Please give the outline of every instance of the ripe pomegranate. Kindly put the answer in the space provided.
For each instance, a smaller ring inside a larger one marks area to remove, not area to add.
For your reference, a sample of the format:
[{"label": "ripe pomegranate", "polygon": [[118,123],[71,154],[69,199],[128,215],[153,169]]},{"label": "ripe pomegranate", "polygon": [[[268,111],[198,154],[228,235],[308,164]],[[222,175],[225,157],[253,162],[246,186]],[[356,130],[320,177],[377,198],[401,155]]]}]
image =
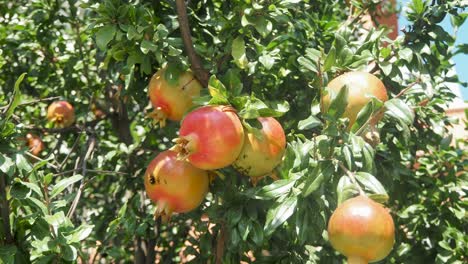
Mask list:
[{"label": "ripe pomegranate", "polygon": [[185,113],[193,106],[192,99],[200,95],[200,91],[202,87],[191,72],[185,72],[180,74],[175,84],[170,83],[169,81],[165,79],[165,73],[166,69],[161,69],[152,77],[149,85],[148,94],[151,102],[155,110],[150,115],[154,120],[160,124],[160,127],[164,127],[166,123],[166,118],[175,121],[180,121]]},{"label": "ripe pomegranate", "polygon": [[183,159],[187,159],[191,164],[199,168],[207,170],[212,170],[225,167],[233,163],[239,155],[244,142],[244,131],[241,123],[234,109],[229,106],[203,106],[187,114],[182,121],[179,133],[180,137],[174,140],[176,144],[172,149],[179,153],[179,157]]},{"label": "ripe pomegranate", "polygon": [[193,210],[200,205],[208,191],[208,185],[209,181],[207,172],[193,166],[188,162],[177,159],[177,153],[169,150],[160,153],[152,160],[146,170],[144,178],[145,189],[149,198],[158,205],[156,214],[161,216],[167,220],[173,212],[182,213]]},{"label": "ripe pomegranate", "polygon": [[388,211],[380,204],[375,202],[369,198],[361,195],[350,199],[341,204],[335,211],[331,217],[328,224],[328,233],[329,239],[333,247],[348,258],[348,264],[363,264],[378,261],[386,257],[390,252],[393,246],[395,234],[394,231],[394,223],[392,218]]},{"label": "ripe pomegranate", "polygon": [[35,156],[40,156],[40,153],[45,149],[45,145],[39,136],[29,133],[26,136],[26,143],[29,148],[29,151]]},{"label": "ripe pomegranate", "polygon": [[72,105],[66,101],[55,101],[49,105],[47,112],[47,119],[52,122],[53,122],[55,126],[59,128],[63,128],[71,126],[75,121],[75,114],[74,109]]},{"label": "ripe pomegranate", "polygon": [[[337,94],[345,85],[348,86],[349,91],[348,104],[342,116],[349,118],[349,124],[348,129],[350,129],[354,123],[360,110],[374,97],[382,101],[388,101],[387,91],[383,83],[375,76],[366,72],[349,72],[335,78],[328,84],[327,89]],[[323,113],[327,112],[330,105],[330,96],[328,93],[321,96],[321,109]]]},{"label": "ripe pomegranate", "polygon": [[277,120],[271,117],[267,117],[265,118],[258,118],[258,120],[262,125],[260,138],[256,137],[253,133],[246,133],[243,148],[237,159],[233,165],[239,172],[251,177],[260,177],[272,172],[273,169],[280,163],[284,153],[286,145],[286,140],[283,128]]}]

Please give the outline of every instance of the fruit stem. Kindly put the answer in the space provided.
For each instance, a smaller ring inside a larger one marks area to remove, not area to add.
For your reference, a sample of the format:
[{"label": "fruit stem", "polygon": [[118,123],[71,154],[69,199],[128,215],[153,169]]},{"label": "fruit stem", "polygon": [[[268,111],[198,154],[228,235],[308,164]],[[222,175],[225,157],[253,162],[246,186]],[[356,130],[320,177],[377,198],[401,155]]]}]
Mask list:
[{"label": "fruit stem", "polygon": [[368,264],[368,262],[364,259],[360,257],[356,256],[352,256],[348,257],[348,264]]},{"label": "fruit stem", "polygon": [[357,188],[359,192],[360,195],[366,196],[365,193],[361,187],[358,183],[355,177],[354,173],[347,169],[341,162],[337,161],[337,162],[340,167],[346,174],[350,178],[353,183]]}]

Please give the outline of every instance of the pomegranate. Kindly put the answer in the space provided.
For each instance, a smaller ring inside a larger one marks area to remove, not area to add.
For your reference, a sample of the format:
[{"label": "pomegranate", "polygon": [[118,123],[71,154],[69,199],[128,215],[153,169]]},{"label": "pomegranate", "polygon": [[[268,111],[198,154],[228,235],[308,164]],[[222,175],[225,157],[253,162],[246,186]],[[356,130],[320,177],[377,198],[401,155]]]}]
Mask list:
[{"label": "pomegranate", "polygon": [[233,163],[239,155],[244,142],[244,131],[241,123],[234,109],[229,106],[203,106],[187,114],[182,121],[179,133],[180,137],[174,140],[176,144],[172,149],[179,153],[179,158],[186,159],[193,165],[201,169],[212,170],[225,167]]},{"label": "pomegranate", "polygon": [[152,160],[147,168],[144,178],[145,189],[149,198],[158,205],[156,214],[161,216],[167,220],[173,212],[182,213],[193,210],[200,205],[208,191],[208,185],[209,181],[207,172],[193,166],[188,162],[177,159],[177,153],[169,150],[160,153]]},{"label": "pomegranate", "polygon": [[273,169],[280,163],[284,153],[286,145],[286,140],[283,128],[277,120],[271,117],[264,118],[258,118],[258,120],[262,125],[260,138],[256,137],[253,133],[246,133],[243,147],[241,152],[237,159],[233,165],[239,172],[251,177],[260,177],[272,172]]},{"label": "pomegranate", "polygon": [[390,252],[393,246],[395,234],[394,231],[394,223],[392,218],[388,211],[380,204],[375,202],[369,198],[361,195],[350,199],[341,204],[335,211],[331,217],[328,224],[328,234],[330,242],[335,249],[347,257],[349,264],[361,264],[378,261],[386,257]]},{"label": "pomegranate", "polygon": [[45,145],[39,136],[29,133],[26,136],[26,143],[29,148],[30,153],[34,155],[35,156],[40,156],[40,153],[45,149]]},{"label": "pomegranate", "polygon": [[175,121],[180,121],[185,113],[193,106],[192,99],[200,95],[200,91],[202,87],[191,72],[185,72],[180,74],[175,84],[171,84],[168,80],[165,79],[165,69],[161,69],[152,77],[149,85],[148,94],[151,102],[155,110],[150,115],[160,127],[164,127],[166,123],[166,118]]},{"label": "pomegranate", "polygon": [[[366,72],[349,72],[335,78],[328,84],[327,89],[337,94],[345,85],[348,86],[349,91],[348,104],[342,116],[349,119],[349,124],[348,129],[350,129],[354,123],[360,110],[374,97],[382,101],[388,101],[387,91],[383,83],[375,76]],[[321,96],[321,108],[322,112],[327,112],[330,105],[330,94],[326,94]]]},{"label": "pomegranate", "polygon": [[63,128],[71,126],[75,121],[75,114],[73,106],[70,103],[66,101],[55,101],[49,105],[47,112],[47,119],[52,122],[53,122],[55,126],[59,128]]}]

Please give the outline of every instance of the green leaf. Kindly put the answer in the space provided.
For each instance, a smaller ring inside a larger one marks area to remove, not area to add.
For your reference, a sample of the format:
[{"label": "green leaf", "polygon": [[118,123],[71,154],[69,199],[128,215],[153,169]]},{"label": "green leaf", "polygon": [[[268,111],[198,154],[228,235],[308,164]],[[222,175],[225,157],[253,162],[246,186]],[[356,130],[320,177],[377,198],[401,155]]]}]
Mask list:
[{"label": "green leaf", "polygon": [[267,70],[270,70],[273,66],[275,63],[275,58],[271,56],[268,54],[262,54],[264,55],[260,56],[259,61]]},{"label": "green leaf", "polygon": [[308,196],[320,188],[325,178],[325,176],[330,175],[334,172],[330,170],[334,168],[330,165],[329,165],[324,168],[322,168],[318,166],[311,172],[313,173],[308,174],[305,183],[302,193],[303,197],[307,197]]},{"label": "green leaf", "polygon": [[239,78],[240,74],[239,70],[237,69],[229,69],[226,73],[222,78],[222,83],[226,85],[226,89],[230,92],[231,95],[235,96],[239,96],[241,93],[243,88],[243,84]]},{"label": "green leaf", "polygon": [[339,205],[345,201],[359,194],[357,187],[353,184],[351,180],[348,176],[344,175],[340,179],[337,185],[337,201],[338,205]]},{"label": "green leaf", "polygon": [[273,233],[278,226],[282,225],[286,221],[292,216],[296,208],[297,204],[297,197],[289,197],[281,202],[276,204],[268,210],[266,221],[264,228],[265,232],[269,235]]},{"label": "green leaf", "polygon": [[116,31],[116,26],[114,25],[106,25],[102,27],[96,32],[96,43],[100,50],[106,50],[107,48],[108,43],[114,38]]},{"label": "green leaf", "polygon": [[61,247],[63,259],[68,261],[72,261],[76,260],[78,253],[77,255],[77,250],[74,246],[67,244],[63,245]]},{"label": "green leaf", "polygon": [[246,56],[246,52],[245,43],[243,37],[240,36],[233,40],[232,46],[232,50],[231,55],[233,56],[234,60],[234,61],[239,68],[243,69],[247,68],[248,60]]},{"label": "green leaf", "polygon": [[410,106],[409,106],[403,101],[397,98],[395,98],[385,102],[386,111],[385,114],[397,119],[403,122],[408,126],[413,124],[415,116],[413,111]]},{"label": "green leaf", "polygon": [[140,46],[141,50],[144,53],[142,54],[147,54],[151,51],[154,52],[158,49],[157,45],[152,42],[147,40],[143,40]]},{"label": "green leaf", "polygon": [[348,100],[349,88],[345,84],[340,90],[336,97],[333,97],[333,94],[330,94],[331,99],[331,103],[330,106],[327,111],[327,114],[332,117],[336,119],[342,116],[348,104]]},{"label": "green leaf", "polygon": [[251,236],[252,240],[257,246],[261,246],[263,244],[264,236],[263,230],[259,223],[257,221],[253,221],[255,222],[252,222],[252,227]]},{"label": "green leaf", "polygon": [[19,104],[21,100],[21,96],[20,85],[24,79],[26,75],[26,73],[22,73],[15,82],[13,95],[12,100],[10,103],[6,112],[5,120],[8,120],[13,114],[16,108]]},{"label": "green leaf", "polygon": [[0,263],[10,264],[11,263],[15,263],[15,254],[17,253],[17,249],[16,246],[12,245],[2,245],[0,248]]},{"label": "green leaf", "polygon": [[269,185],[265,186],[256,193],[256,198],[259,199],[271,199],[279,197],[284,195],[288,193],[294,185],[296,181],[295,179],[285,179],[281,180],[278,180]]},{"label": "green leaf", "polygon": [[272,25],[271,21],[267,20],[264,16],[258,16],[260,17],[256,17],[254,21],[253,21],[255,29],[261,34],[264,38],[269,35],[272,30]]},{"label": "green leaf", "polygon": [[67,242],[70,243],[77,243],[87,238],[91,233],[94,227],[94,225],[90,225],[84,224],[82,225],[76,229],[75,229],[71,235],[67,236]]},{"label": "green leaf", "polygon": [[50,199],[54,198],[55,197],[59,194],[66,188],[76,182],[80,181],[83,177],[82,175],[76,175],[66,178],[63,179],[56,184],[52,189],[50,195]]},{"label": "green leaf", "polygon": [[65,228],[66,227],[72,227],[73,225],[70,220],[70,219],[66,217],[63,211],[59,211],[53,215],[48,215],[44,216],[44,220],[50,225],[52,226],[56,233],[60,226],[61,227]]},{"label": "green leaf", "polygon": [[10,190],[10,195],[15,198],[18,199],[24,199],[30,196],[32,192],[32,190],[26,186],[24,185],[19,181],[15,181],[12,186]]},{"label": "green leaf", "polygon": [[47,207],[44,202],[40,200],[33,197],[29,197],[28,200],[34,204],[37,208],[41,210],[43,216],[48,214],[48,210]]},{"label": "green leaf", "polygon": [[16,166],[13,160],[7,156],[0,153],[0,171],[1,171],[9,176],[12,176],[15,171]]},{"label": "green leaf", "polygon": [[369,119],[375,111],[375,107],[376,108],[374,100],[372,100],[366,104],[359,112],[357,116],[356,120],[351,129],[352,132],[356,132],[357,131],[365,124],[366,124]]},{"label": "green leaf", "polygon": [[365,188],[373,193],[383,195],[387,195],[387,194],[384,188],[380,182],[372,175],[368,173],[364,172],[356,172],[355,175],[356,180],[364,186]]},{"label": "green leaf", "polygon": [[334,64],[335,64],[336,56],[336,48],[333,46],[332,46],[325,60],[324,65],[324,70],[322,71],[326,72],[329,71]]},{"label": "green leaf", "polygon": [[255,119],[259,117],[279,117],[283,115],[289,110],[289,105],[286,101],[280,102],[270,102],[269,106],[259,99],[252,95],[249,97],[245,97],[243,109],[237,114],[244,119]]},{"label": "green leaf", "polygon": [[310,115],[307,119],[299,121],[298,124],[298,129],[301,130],[306,130],[314,128],[319,126],[323,124],[322,123],[318,118],[313,115]]}]

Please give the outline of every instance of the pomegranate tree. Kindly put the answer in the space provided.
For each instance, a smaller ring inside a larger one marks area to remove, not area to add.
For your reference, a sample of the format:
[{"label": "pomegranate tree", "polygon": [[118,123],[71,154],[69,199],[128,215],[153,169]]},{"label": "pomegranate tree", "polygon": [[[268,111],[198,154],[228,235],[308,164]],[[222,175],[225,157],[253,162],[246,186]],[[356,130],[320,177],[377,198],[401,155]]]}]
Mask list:
[{"label": "pomegranate tree", "polygon": [[361,195],[346,201],[339,206],[332,215],[328,224],[328,237],[333,247],[348,258],[348,264],[363,264],[378,261],[386,257],[390,252],[393,246],[395,233],[393,219],[387,210],[381,204],[377,203],[365,196]]},{"label": "pomegranate tree", "polygon": [[202,169],[211,170],[222,168],[231,165],[239,155],[244,142],[244,130],[235,110],[229,106],[203,106],[191,112],[182,120],[181,127],[179,131],[179,138],[175,139],[176,144],[172,149],[179,153],[179,157],[187,160],[195,166]]},{"label": "pomegranate tree", "polygon": [[75,114],[73,106],[68,102],[66,101],[55,101],[49,105],[47,112],[47,119],[52,122],[54,123],[55,127],[59,128],[63,128],[71,126],[75,121]]},{"label": "pomegranate tree", "polygon": [[[373,96],[374,97],[382,101],[387,101],[388,99],[387,91],[382,81],[372,74],[365,72],[348,72],[333,79],[327,86],[327,91],[331,91],[337,94],[343,87],[347,86],[349,90],[348,99],[348,104],[342,116],[349,119],[349,124],[348,128],[350,129],[356,120],[358,114],[363,107],[372,100]],[[329,93],[324,93],[321,98],[321,108],[322,112],[327,112],[331,102]]]},{"label": "pomegranate tree", "polygon": [[271,117],[264,118],[258,118],[258,120],[261,124],[260,135],[254,135],[254,133],[246,133],[245,136],[244,145],[241,152],[233,165],[237,170],[246,175],[252,177],[260,177],[269,173],[280,163],[284,153],[286,145],[286,138],[281,124],[275,119]]},{"label": "pomegranate tree", "polygon": [[200,205],[208,191],[208,186],[209,180],[207,172],[193,166],[188,162],[177,159],[177,153],[168,150],[160,153],[150,163],[145,173],[144,179],[145,189],[148,196],[151,200],[157,204],[157,209],[156,214],[161,216],[167,220],[173,212],[182,213],[193,210]]},{"label": "pomegranate tree", "polygon": [[192,99],[195,97],[199,96],[202,85],[199,83],[191,72],[184,72],[179,75],[177,80],[173,83],[165,78],[166,69],[162,69],[152,76],[149,86],[148,93],[151,102],[155,110],[149,115],[162,127],[164,127],[166,123],[166,118],[175,121],[180,121],[185,113],[193,106]]}]

